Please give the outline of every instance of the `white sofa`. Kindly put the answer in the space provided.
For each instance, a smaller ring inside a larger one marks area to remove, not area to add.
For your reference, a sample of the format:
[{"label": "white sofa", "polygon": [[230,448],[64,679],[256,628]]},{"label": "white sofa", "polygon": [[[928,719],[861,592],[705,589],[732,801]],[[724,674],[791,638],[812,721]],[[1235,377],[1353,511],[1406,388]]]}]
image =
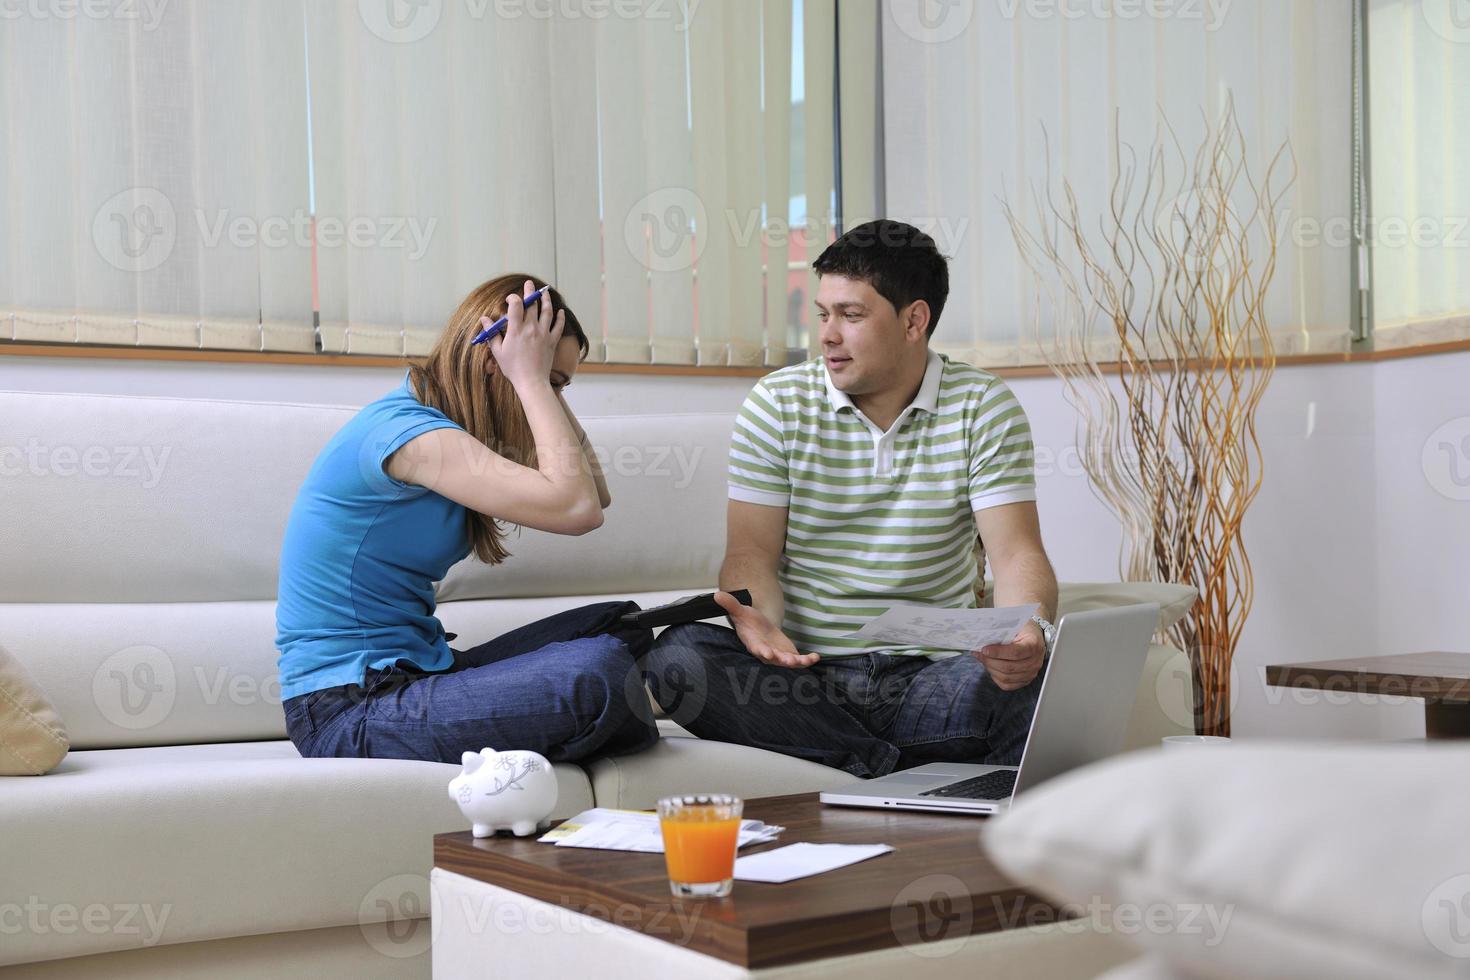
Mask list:
[{"label": "white sofa", "polygon": [[[317,452],[354,409],[292,404],[0,392],[1,448],[8,452],[0,521],[0,643],[27,667],[68,725],[73,751],[51,775],[0,780],[0,976],[297,976],[428,976],[427,880],[433,834],[467,826],[444,792],[457,767],[403,761],[302,759],[284,735],[273,640],[278,550],[289,507]],[[647,605],[712,587],[722,552],[725,470],[731,416],[673,414],[584,419],[593,442],[607,452],[614,505],[602,530],[578,539],[527,532],[512,540],[513,559],[498,568],[463,562],[439,587],[441,619],[467,645],[561,609],[602,599],[631,597]],[[560,818],[592,805],[647,806],[659,795],[711,786],[749,797],[818,790],[849,779],[839,771],[766,752],[694,739],[663,721],[667,738],[644,754],[558,768]],[[1129,738],[1134,745],[1182,730],[1189,716],[1181,653],[1159,646],[1152,651]]]}]

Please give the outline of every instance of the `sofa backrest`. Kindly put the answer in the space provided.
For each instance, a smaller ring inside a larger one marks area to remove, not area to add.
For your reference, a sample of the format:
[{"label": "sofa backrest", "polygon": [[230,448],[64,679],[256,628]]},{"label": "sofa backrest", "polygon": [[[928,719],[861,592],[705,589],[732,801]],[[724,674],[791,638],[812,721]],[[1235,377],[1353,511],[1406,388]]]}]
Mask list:
[{"label": "sofa backrest", "polygon": [[[74,748],[281,737],[280,707],[268,695],[275,673],[273,617],[281,539],[294,496],[321,447],[356,411],[348,407],[168,398],[0,392],[0,643],[24,662],[67,720]],[[469,559],[453,568],[439,589],[446,626],[454,631],[449,610],[462,605],[462,619],[478,626],[517,625],[581,595],[643,595],[708,588],[716,577],[724,546],[725,466],[733,415],[675,414],[581,419],[603,458],[614,503],[602,529],[574,539],[527,530],[508,541],[513,558],[495,569]],[[143,724],[162,701],[143,697],[166,674],[174,680],[166,717]]]}]

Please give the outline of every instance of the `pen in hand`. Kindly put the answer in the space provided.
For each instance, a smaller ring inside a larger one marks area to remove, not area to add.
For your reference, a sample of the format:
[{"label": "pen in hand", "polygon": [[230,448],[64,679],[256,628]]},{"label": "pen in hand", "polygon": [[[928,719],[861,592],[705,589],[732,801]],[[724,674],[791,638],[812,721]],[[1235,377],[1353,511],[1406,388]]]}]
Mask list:
[{"label": "pen in hand", "polygon": [[[508,324],[508,316],[502,316],[488,327],[484,329],[471,341],[471,345],[477,345],[488,341],[505,330]],[[522,299],[523,308],[528,308],[539,300],[544,292],[551,287],[541,287]]]}]

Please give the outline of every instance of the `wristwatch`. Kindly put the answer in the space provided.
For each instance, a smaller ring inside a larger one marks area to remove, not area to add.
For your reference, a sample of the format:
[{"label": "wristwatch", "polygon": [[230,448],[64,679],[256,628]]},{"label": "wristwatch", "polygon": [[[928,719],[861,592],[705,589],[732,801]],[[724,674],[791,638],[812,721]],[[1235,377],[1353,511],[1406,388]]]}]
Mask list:
[{"label": "wristwatch", "polygon": [[1031,617],[1031,621],[1037,624],[1041,630],[1043,634],[1046,651],[1049,655],[1052,651],[1054,646],[1057,630],[1056,626],[1039,615],[1035,615]]}]

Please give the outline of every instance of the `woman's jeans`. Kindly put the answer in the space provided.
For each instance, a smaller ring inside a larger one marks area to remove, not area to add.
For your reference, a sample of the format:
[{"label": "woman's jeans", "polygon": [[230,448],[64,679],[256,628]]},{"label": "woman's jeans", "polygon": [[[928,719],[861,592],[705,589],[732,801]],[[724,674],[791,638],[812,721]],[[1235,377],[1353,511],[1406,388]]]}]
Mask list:
[{"label": "woman's jeans", "polygon": [[483,749],[536,751],[554,762],[575,762],[596,755],[632,753],[652,746],[659,738],[638,664],[652,643],[651,630],[620,628],[618,618],[638,608],[635,602],[615,602],[584,606],[532,623],[464,652],[454,651],[454,665],[441,673],[426,673],[405,661],[366,673],[364,683],[320,690],[290,699],[283,704],[289,736],[303,756],[390,758],[459,763],[463,752]]}]

